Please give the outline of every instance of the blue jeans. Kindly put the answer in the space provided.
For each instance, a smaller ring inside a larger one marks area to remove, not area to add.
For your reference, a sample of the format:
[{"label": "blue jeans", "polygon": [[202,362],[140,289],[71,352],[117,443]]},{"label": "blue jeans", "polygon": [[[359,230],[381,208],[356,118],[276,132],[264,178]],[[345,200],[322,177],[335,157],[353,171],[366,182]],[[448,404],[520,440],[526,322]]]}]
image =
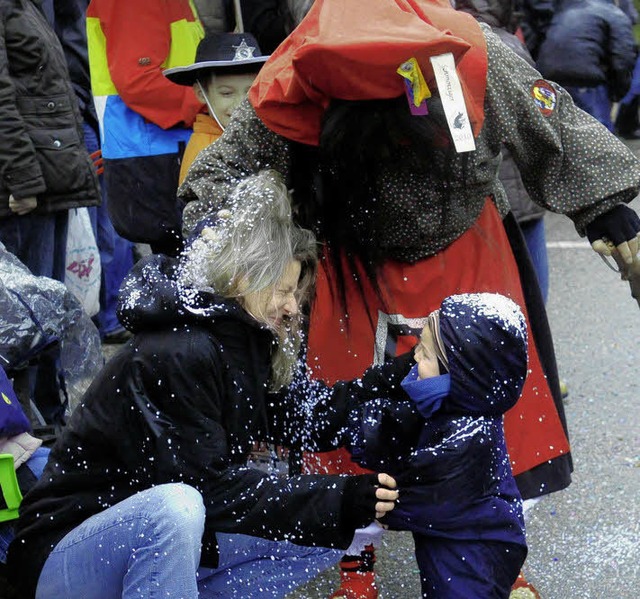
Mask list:
[{"label": "blue jeans", "polygon": [[342,551],[297,546],[287,542],[275,542],[243,535],[217,534],[219,549],[219,568],[199,568],[201,543],[205,520],[205,510],[200,493],[192,487],[179,483],[168,483],[140,492],[88,519],[65,536],[53,550],[46,562],[40,576],[36,595],[37,599],[82,599],[181,598],[186,599],[224,597],[280,598],[339,561]]},{"label": "blue jeans", "polygon": [[30,271],[34,276],[44,276],[64,282],[68,215],[68,210],[46,214],[29,214],[21,216],[13,215],[0,219],[0,241],[5,245],[6,249],[17,257]]},{"label": "blue jeans", "polygon": [[607,85],[603,85],[592,87],[585,87],[567,86],[565,87],[578,107],[592,116],[611,131],[613,131],[613,124],[611,118],[611,111],[612,107],[609,99]]},{"label": "blue jeans", "polygon": [[549,273],[548,254],[546,246],[546,239],[544,221],[542,218],[519,223],[537,275],[539,284],[545,304],[547,302],[549,289]]},{"label": "blue jeans", "polygon": [[[100,255],[101,269],[100,309],[97,318],[100,334],[104,335],[123,328],[116,316],[116,311],[119,288],[123,280],[133,265],[133,243],[119,236],[115,230],[109,216],[108,209],[108,200],[102,174],[99,178],[102,202],[100,206],[90,207],[89,212],[93,229]],[[92,153],[99,148],[99,142],[95,131],[88,125],[84,123],[85,144],[88,152]]]},{"label": "blue jeans", "polygon": [[636,97],[640,95],[640,55],[638,57],[635,64],[630,88],[625,96],[620,100],[620,104],[628,104]]}]

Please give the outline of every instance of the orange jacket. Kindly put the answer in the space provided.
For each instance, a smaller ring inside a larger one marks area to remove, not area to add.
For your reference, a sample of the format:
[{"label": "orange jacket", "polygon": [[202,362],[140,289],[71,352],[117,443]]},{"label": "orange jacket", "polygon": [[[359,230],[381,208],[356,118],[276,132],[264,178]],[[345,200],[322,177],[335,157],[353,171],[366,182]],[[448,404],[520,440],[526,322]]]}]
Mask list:
[{"label": "orange jacket", "polygon": [[179,178],[180,185],[185,178],[189,168],[201,150],[217,140],[222,134],[222,130],[219,124],[209,114],[197,114],[193,128],[193,132],[186,147],[182,160]]}]

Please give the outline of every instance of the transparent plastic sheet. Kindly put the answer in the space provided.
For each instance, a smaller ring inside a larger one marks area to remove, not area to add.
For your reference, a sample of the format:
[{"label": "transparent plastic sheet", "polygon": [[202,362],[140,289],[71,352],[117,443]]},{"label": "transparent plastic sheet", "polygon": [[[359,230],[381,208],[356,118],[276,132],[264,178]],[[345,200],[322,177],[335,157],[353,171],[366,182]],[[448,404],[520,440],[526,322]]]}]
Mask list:
[{"label": "transparent plastic sheet", "polygon": [[69,399],[69,410],[73,409],[79,402],[85,391],[104,363],[100,337],[97,329],[76,298],[61,282],[45,277],[36,277],[0,242],[0,358],[5,369],[19,366],[26,358],[35,353],[44,340],[39,327],[30,314],[28,309],[17,297],[16,292],[28,306],[46,334],[57,337],[60,342],[60,365],[64,375]]}]

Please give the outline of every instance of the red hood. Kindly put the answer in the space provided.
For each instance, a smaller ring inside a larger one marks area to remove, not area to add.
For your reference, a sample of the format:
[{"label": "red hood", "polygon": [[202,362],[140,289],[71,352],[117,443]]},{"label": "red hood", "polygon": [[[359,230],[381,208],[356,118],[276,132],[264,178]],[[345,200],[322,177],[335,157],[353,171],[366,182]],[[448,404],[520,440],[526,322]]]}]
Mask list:
[{"label": "red hood", "polygon": [[358,100],[395,98],[404,94],[404,81],[396,71],[401,64],[413,56],[417,59],[431,91],[437,88],[429,57],[451,52],[456,62],[473,131],[476,136],[482,127],[487,65],[486,44],[480,27],[470,15],[455,11],[446,0],[316,0],[304,20],[276,50],[261,70],[249,93],[249,99],[261,120],[272,130],[289,139],[311,145],[318,145],[323,114],[331,99]]}]

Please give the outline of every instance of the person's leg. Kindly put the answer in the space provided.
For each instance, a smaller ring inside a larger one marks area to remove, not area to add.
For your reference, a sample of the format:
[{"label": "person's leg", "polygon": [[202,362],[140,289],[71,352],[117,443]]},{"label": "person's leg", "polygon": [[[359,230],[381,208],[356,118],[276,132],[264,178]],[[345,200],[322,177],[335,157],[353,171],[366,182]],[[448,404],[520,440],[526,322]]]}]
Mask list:
[{"label": "person's leg", "polygon": [[379,595],[374,572],[374,566],[376,561],[375,550],[380,545],[384,529],[375,522],[364,528],[356,530],[351,546],[346,550],[340,561],[340,585],[329,599],[374,599]]},{"label": "person's leg", "polygon": [[88,519],[65,536],[56,546],[45,563],[38,582],[36,599],[82,599],[185,598],[198,597],[196,574],[200,559],[201,540],[204,529],[205,512],[201,494],[187,485],[175,483],[162,485],[143,491]]},{"label": "person's leg", "polygon": [[272,541],[247,535],[218,533],[219,564],[217,569],[200,568],[198,572],[198,589],[200,599],[225,598],[243,599],[250,596],[254,599],[274,599],[284,597],[293,590],[309,581],[322,571],[336,564],[342,555],[342,551],[325,548],[300,546],[284,541]]},{"label": "person's leg", "polygon": [[576,106],[588,113],[610,130],[613,131],[613,124],[611,118],[611,103],[608,96],[608,90],[606,84],[594,87],[581,87],[567,86],[566,89],[572,97]]},{"label": "person's leg", "polygon": [[55,214],[38,215],[29,214],[22,216],[11,216],[0,220],[0,239],[8,251],[15,255],[35,276],[42,276],[53,277],[56,222]]},{"label": "person's leg", "polygon": [[549,291],[549,269],[544,220],[545,219],[541,218],[519,223],[536,272],[541,292],[546,305]]},{"label": "person's leg", "polygon": [[622,137],[626,139],[636,139],[640,138],[640,121],[638,113],[640,106],[640,96],[634,96],[626,103],[620,102],[615,122],[615,132]]},{"label": "person's leg", "polygon": [[[110,219],[108,211],[108,199],[103,175],[99,175],[101,194],[101,205],[90,208],[93,229],[100,255],[101,269],[100,310],[97,316],[97,320],[101,336],[120,332],[124,330],[116,315],[117,299],[120,286],[124,278],[133,265],[133,243],[123,238],[117,234]],[[85,144],[90,154],[99,150],[99,143],[97,132],[84,122]]]},{"label": "person's leg", "polygon": [[511,586],[515,581],[526,556],[527,551],[525,547],[511,543],[459,541],[440,539],[414,534],[415,552],[421,577],[422,597],[426,599],[469,599],[470,597],[486,599],[507,599],[511,591]]}]

